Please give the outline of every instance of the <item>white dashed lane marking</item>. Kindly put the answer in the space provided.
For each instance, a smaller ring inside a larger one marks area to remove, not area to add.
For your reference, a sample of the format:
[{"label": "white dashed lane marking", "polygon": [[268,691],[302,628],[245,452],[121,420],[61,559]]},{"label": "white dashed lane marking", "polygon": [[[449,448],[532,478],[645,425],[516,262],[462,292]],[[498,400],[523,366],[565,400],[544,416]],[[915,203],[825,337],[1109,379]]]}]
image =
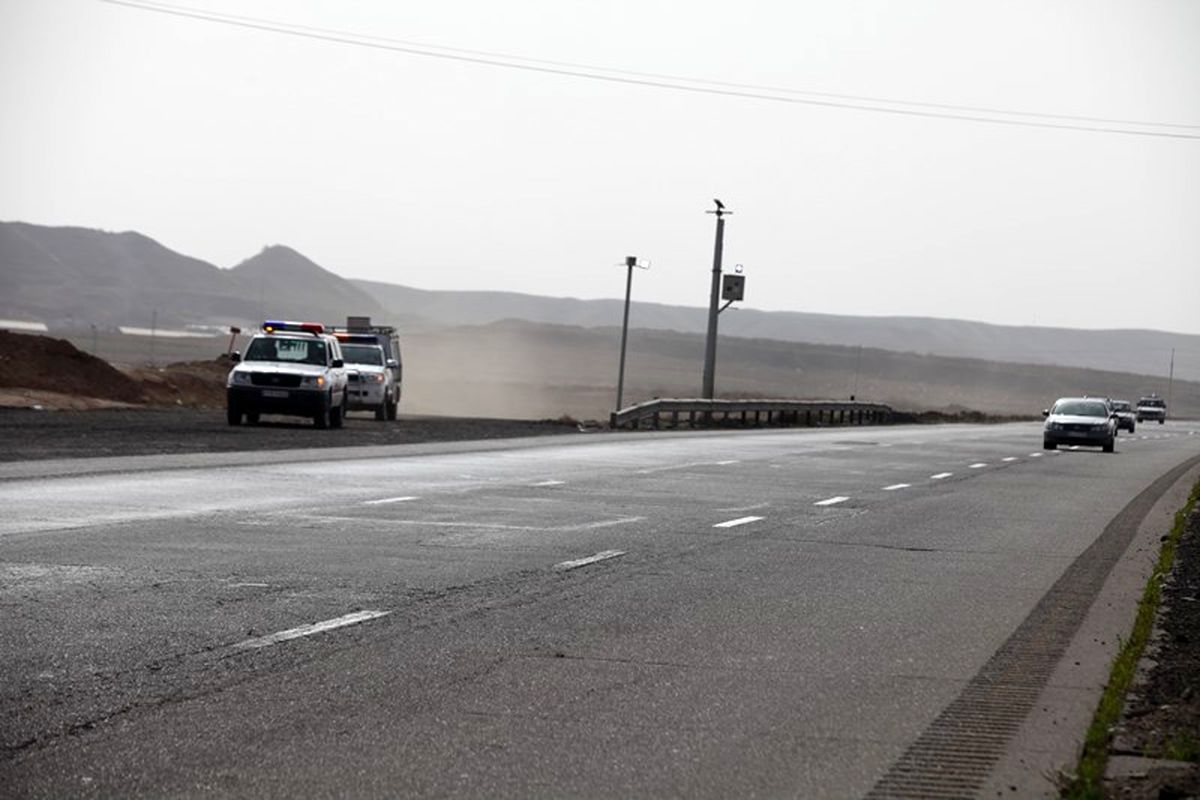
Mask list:
[{"label": "white dashed lane marking", "polygon": [[941,480],[949,477],[954,474],[950,472],[941,472],[943,473],[938,473],[931,476],[930,477],[931,480]]},{"label": "white dashed lane marking", "polygon": [[566,481],[551,479],[533,483],[530,485],[533,487],[546,487],[564,485]]},{"label": "white dashed lane marking", "polygon": [[978,462],[976,463],[970,464],[968,468],[973,469],[979,469],[984,468],[988,466],[985,462]]},{"label": "white dashed lane marking", "polygon": [[1018,458],[1016,457],[1006,457],[1001,460],[1004,462],[1014,462],[1018,460]]},{"label": "white dashed lane marking", "polygon": [[370,611],[364,610],[333,619],[301,626],[261,637],[249,639],[232,646],[234,650],[256,649],[269,646],[293,639],[310,636],[343,627],[360,623],[387,615],[390,611]]},{"label": "white dashed lane marking", "polygon": [[554,569],[558,571],[566,571],[618,557],[626,554],[625,551],[617,550],[606,550],[587,557],[561,562],[555,565]]},{"label": "white dashed lane marking", "polygon": [[830,506],[844,502],[850,499],[848,496],[836,496],[831,498],[830,498],[813,503],[816,506]]},{"label": "white dashed lane marking", "polygon": [[911,484],[905,483],[898,483],[889,486],[883,487],[882,491],[895,491],[911,487]]},{"label": "white dashed lane marking", "polygon": [[765,519],[761,516],[747,516],[723,522],[713,525],[714,528],[731,528]]},{"label": "white dashed lane marking", "polygon": [[698,467],[707,467],[719,465],[723,466],[738,463],[740,463],[736,460],[724,460],[722,461],[709,461],[689,462],[675,465],[647,468],[637,470],[635,474],[653,474],[670,471],[691,469]]},{"label": "white dashed lane marking", "polygon": [[1038,458],[1042,456],[1042,453],[1038,452],[1034,452],[1029,454],[1030,459],[1031,458]]},{"label": "white dashed lane marking", "polygon": [[363,503],[366,505],[376,505],[406,502],[418,499],[416,496],[401,496],[399,497],[395,497],[378,499],[366,501]]},{"label": "white dashed lane marking", "polygon": [[239,582],[237,583],[232,583],[228,584],[228,588],[268,588],[270,584],[255,582]]}]

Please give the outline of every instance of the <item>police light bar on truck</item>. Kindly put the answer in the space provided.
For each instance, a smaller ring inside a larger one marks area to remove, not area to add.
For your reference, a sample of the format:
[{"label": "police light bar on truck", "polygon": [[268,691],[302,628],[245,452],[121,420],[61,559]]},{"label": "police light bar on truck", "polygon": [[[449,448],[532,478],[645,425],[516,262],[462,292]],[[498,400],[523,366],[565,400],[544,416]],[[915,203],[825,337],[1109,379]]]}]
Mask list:
[{"label": "police light bar on truck", "polygon": [[347,333],[339,331],[335,331],[333,335],[341,342],[346,343],[376,345],[378,346],[378,339],[375,335],[371,334]]},{"label": "police light bar on truck", "polygon": [[262,325],[262,330],[267,333],[282,332],[304,332],[316,335],[324,333],[324,327],[321,323],[288,321],[278,320],[266,320]]}]

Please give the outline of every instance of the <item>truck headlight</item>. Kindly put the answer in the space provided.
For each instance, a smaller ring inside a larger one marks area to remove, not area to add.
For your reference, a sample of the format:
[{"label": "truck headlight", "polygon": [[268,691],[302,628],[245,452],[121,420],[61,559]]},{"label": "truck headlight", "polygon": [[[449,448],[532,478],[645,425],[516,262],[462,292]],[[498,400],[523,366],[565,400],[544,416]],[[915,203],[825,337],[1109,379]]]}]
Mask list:
[{"label": "truck headlight", "polygon": [[325,385],[325,380],[324,376],[304,376],[300,385],[321,387]]},{"label": "truck headlight", "polygon": [[230,384],[235,385],[248,385],[252,382],[250,374],[245,372],[232,372]]}]

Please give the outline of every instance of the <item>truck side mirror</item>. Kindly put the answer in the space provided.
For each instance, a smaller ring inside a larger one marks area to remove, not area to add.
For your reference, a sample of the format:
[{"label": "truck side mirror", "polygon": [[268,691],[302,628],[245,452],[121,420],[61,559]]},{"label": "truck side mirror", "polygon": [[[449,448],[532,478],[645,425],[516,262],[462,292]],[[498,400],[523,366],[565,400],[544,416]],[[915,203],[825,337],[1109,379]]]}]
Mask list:
[{"label": "truck side mirror", "polygon": [[239,363],[241,360],[241,356],[240,352],[235,350],[230,353],[230,361],[233,363]]},{"label": "truck side mirror", "polygon": [[386,366],[390,368],[395,368],[399,366],[399,362],[396,359],[390,358],[386,360]]},{"label": "truck side mirror", "polygon": [[344,368],[344,360],[341,358],[334,358],[331,365],[334,368]]},{"label": "truck side mirror", "polygon": [[1048,417],[1050,413],[1048,409],[1044,409],[1042,413],[1043,418],[1044,417]]}]

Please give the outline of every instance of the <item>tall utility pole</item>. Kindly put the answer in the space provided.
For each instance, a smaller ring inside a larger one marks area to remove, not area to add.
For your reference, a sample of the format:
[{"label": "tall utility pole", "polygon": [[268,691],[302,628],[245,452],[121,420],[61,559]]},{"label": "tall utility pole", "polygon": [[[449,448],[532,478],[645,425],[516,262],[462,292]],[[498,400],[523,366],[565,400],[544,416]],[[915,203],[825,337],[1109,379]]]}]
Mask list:
[{"label": "tall utility pole", "polygon": [[1167,403],[1168,413],[1172,405],[1173,373],[1174,358],[1175,352],[1175,348],[1172,348],[1171,352],[1169,372]]},{"label": "tall utility pole", "polygon": [[649,267],[638,267],[636,256],[627,256],[624,261],[627,268],[627,280],[620,351],[618,385],[617,390],[616,411],[622,409],[625,368],[627,335],[629,318],[632,278],[632,270],[636,267],[645,269]]},{"label": "tall utility pole", "polygon": [[718,319],[719,310],[718,306],[721,292],[724,216],[733,212],[726,211],[721,200],[713,199],[717,209],[705,212],[716,216],[716,227],[709,313],[708,320],[702,392],[702,398],[713,399],[715,390],[715,365]]}]

